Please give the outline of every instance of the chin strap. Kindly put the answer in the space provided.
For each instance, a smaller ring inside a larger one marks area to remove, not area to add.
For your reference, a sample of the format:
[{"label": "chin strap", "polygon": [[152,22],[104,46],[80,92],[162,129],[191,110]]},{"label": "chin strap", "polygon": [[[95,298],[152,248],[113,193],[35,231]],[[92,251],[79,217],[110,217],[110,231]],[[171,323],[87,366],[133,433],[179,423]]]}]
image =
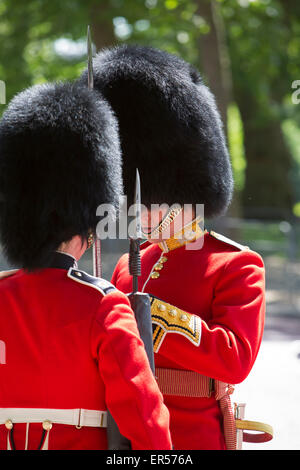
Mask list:
[{"label": "chin strap", "polygon": [[171,208],[163,219],[155,229],[149,234],[143,232],[144,236],[149,239],[152,239],[163,233],[170,225],[177,216],[182,212],[183,208],[182,206],[176,205],[175,207]]}]

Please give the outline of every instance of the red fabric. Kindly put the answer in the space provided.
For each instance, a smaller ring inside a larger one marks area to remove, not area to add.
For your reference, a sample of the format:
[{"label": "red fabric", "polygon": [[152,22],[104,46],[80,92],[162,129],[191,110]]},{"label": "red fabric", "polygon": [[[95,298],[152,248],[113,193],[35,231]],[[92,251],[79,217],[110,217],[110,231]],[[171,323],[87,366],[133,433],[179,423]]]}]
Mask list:
[{"label": "red fabric", "polygon": [[[50,268],[36,273],[25,273],[21,270],[11,277],[0,281],[0,339],[6,343],[6,364],[0,364],[0,408],[79,408],[101,410],[109,409],[116,420],[122,433],[131,440],[133,449],[171,449],[169,429],[169,413],[162,401],[162,397],[147,361],[146,355],[128,299],[123,293],[116,291],[103,297],[97,290],[68,278],[66,270]],[[49,437],[49,449],[107,449],[106,428],[84,428],[78,429],[74,426],[53,424]],[[43,430],[41,424],[30,424],[28,449],[37,449]],[[17,449],[24,449],[26,424],[15,424],[14,437]],[[0,425],[0,449],[6,449],[6,428]]]},{"label": "red fabric", "polygon": [[[202,332],[200,345],[196,346],[184,336],[173,332],[166,335],[158,352],[155,356],[156,367],[192,370],[227,383],[234,384],[241,382],[247,377],[255,361],[261,342],[263,332],[265,308],[264,285],[264,266],[261,257],[253,251],[242,250],[216,239],[206,233],[202,249],[192,250],[181,247],[164,254],[168,259],[164,264],[157,279],[151,279],[146,283],[152,268],[162,254],[160,246],[147,243],[141,253],[142,274],[139,280],[139,290],[147,283],[144,290],[160,299],[201,318]],[[165,395],[165,402],[169,409],[171,417],[171,433],[175,449],[226,449],[223,431],[223,419],[219,405],[214,398],[192,398],[172,397]],[[131,280],[128,271],[128,258],[125,254],[119,261],[113,274],[112,281],[122,292],[129,292],[131,288]]]}]

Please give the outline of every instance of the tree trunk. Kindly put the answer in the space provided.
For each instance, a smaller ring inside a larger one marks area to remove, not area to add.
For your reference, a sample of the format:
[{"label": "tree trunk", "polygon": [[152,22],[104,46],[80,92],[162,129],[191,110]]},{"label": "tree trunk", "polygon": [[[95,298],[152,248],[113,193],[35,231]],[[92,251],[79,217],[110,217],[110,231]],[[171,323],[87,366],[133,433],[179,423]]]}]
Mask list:
[{"label": "tree trunk", "polygon": [[[227,48],[225,30],[223,21],[218,3],[214,0],[210,1],[206,0],[195,0],[197,4],[197,14],[204,18],[210,29],[208,34],[199,36],[199,54],[201,66],[204,75],[211,90],[215,96],[224,126],[224,131],[227,137],[227,113],[228,107],[233,98],[230,60]],[[226,226],[226,218],[222,218],[213,221],[214,227],[221,232],[226,232],[226,235],[235,239],[239,239],[240,235],[237,228]],[[227,216],[232,217],[240,217],[241,210],[240,207],[239,195],[236,191],[233,196],[233,199],[228,211]]]},{"label": "tree trunk", "polygon": [[[293,195],[291,184],[289,180],[289,173],[291,169],[292,159],[284,139],[279,118],[270,117],[266,116],[265,110],[260,110],[260,104],[255,101],[255,97],[247,94],[246,89],[236,93],[237,101],[241,114],[244,127],[244,142],[247,159],[247,165],[245,177],[245,185],[242,197],[245,217],[249,218],[272,219],[289,219],[292,213]],[[265,113],[260,118],[261,113]]]},{"label": "tree trunk", "polygon": [[274,219],[289,218],[292,213],[293,195],[289,178],[292,162],[291,156],[284,139],[279,118],[274,118],[266,107],[255,95],[255,88],[248,88],[247,74],[244,80],[240,77],[245,71],[238,69],[239,77],[231,76],[231,68],[226,45],[226,36],[219,5],[216,1],[197,0],[198,14],[204,18],[210,27],[210,33],[199,38],[202,66],[209,85],[215,95],[225,127],[227,122],[227,108],[230,101],[236,101],[240,111],[244,130],[244,143],[247,165],[245,176],[245,186],[241,195],[235,192],[233,202],[228,212],[229,216],[238,217],[242,214],[248,218]]},{"label": "tree trunk", "polygon": [[210,29],[209,33],[199,36],[199,54],[203,72],[208,82],[209,87],[215,96],[217,103],[224,125],[225,133],[227,130],[227,109],[232,96],[230,65],[229,57],[227,51],[226,42],[223,23],[219,8],[215,0],[210,1],[206,0],[196,0],[197,6],[197,14],[204,18]]},{"label": "tree trunk", "polygon": [[116,44],[116,39],[114,34],[113,19],[114,13],[114,9],[112,8],[110,0],[94,0],[90,8],[90,13],[93,43],[95,44],[97,51],[105,47],[112,46]]}]

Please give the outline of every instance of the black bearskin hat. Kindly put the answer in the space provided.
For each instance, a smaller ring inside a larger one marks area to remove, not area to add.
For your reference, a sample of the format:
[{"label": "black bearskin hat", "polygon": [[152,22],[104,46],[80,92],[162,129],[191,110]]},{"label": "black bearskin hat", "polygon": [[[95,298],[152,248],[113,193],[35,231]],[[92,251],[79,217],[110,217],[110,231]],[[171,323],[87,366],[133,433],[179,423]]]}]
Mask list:
[{"label": "black bearskin hat", "polygon": [[[225,212],[231,199],[233,187],[232,172],[221,121],[213,95],[203,83],[198,71],[189,64],[176,56],[150,47],[124,45],[119,47],[103,50],[93,59],[94,75],[94,85],[110,103],[118,119],[123,159],[123,176],[125,192],[132,202],[136,167],[141,175],[142,201],[147,207],[152,203],[204,204],[205,217],[214,217]],[[87,83],[87,71],[85,70],[80,79],[81,83]]]},{"label": "black bearskin hat", "polygon": [[34,86],[18,94],[11,102],[4,114],[0,124],[0,237],[5,255],[11,263],[29,270],[34,270],[47,266],[51,259],[53,251],[64,241],[68,241],[75,235],[87,237],[89,230],[95,231],[97,223],[96,208],[103,203],[111,203],[116,209],[122,190],[121,160],[117,121],[108,103],[97,91],[92,91],[77,84],[57,83]]}]

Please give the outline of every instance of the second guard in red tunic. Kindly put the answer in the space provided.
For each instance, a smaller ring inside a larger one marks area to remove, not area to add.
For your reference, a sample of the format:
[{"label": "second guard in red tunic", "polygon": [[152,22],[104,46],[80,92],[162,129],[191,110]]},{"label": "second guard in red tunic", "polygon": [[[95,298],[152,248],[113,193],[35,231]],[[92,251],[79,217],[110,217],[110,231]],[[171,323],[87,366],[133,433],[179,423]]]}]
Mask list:
[{"label": "second guard in red tunic", "polygon": [[[205,218],[213,218],[225,213],[231,199],[233,188],[232,172],[221,121],[213,96],[202,80],[196,69],[178,57],[150,47],[124,45],[98,53],[94,60],[94,84],[109,101],[119,121],[123,160],[124,187],[130,202],[133,198],[135,167],[141,175],[142,200],[145,208],[143,228],[148,241],[143,246],[141,257],[142,274],[138,289],[151,294],[155,371],[158,383],[170,412],[171,433],[175,449],[235,449],[237,445],[236,423],[230,400],[233,385],[247,378],[257,356],[262,337],[265,311],[263,261],[258,254],[219,235],[204,230],[203,218],[198,217],[197,205],[204,205]],[[126,294],[131,290],[127,254],[118,261],[111,281]],[[86,80],[86,71],[81,80]]]},{"label": "second guard in red tunic", "polygon": [[[171,431],[175,449],[225,449],[232,444],[226,441],[225,431],[230,431],[230,422],[225,422],[228,429],[224,431],[224,418],[220,403],[215,398],[212,381],[199,382],[199,375],[216,380],[216,384],[220,387],[219,381],[224,382],[224,393],[229,392],[227,384],[237,384],[245,379],[253,366],[261,343],[264,323],[265,300],[264,291],[264,266],[261,257],[256,253],[227,239],[207,232],[203,233],[196,220],[187,230],[192,230],[197,234],[194,240],[188,243],[196,245],[198,237],[205,237],[202,249],[186,249],[186,243],[173,238],[157,244],[146,243],[141,255],[142,272],[139,289],[150,294],[152,298],[153,339],[155,355],[156,376],[171,415]],[[130,292],[130,277],[128,271],[128,256],[124,255],[117,264],[111,281],[123,292]],[[235,436],[231,434],[227,439],[235,441]],[[205,386],[205,395],[201,397],[203,388]]]}]

